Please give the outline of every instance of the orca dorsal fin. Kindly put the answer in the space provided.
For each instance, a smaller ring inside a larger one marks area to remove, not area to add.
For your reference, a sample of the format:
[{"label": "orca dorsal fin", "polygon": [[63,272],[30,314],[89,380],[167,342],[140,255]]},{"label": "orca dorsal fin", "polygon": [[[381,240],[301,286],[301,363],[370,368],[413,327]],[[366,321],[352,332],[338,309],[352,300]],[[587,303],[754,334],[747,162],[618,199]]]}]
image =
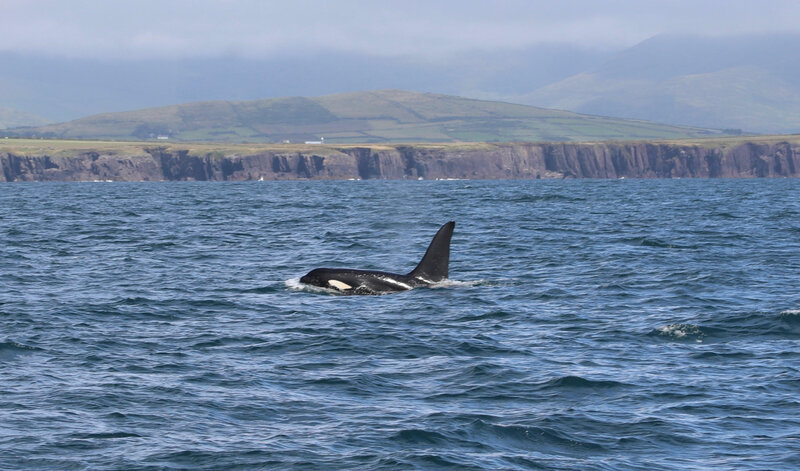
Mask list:
[{"label": "orca dorsal fin", "polygon": [[448,279],[450,247],[451,239],[455,225],[455,221],[451,221],[444,224],[435,235],[422,259],[414,270],[410,272],[407,276],[420,279],[427,282],[437,282]]}]

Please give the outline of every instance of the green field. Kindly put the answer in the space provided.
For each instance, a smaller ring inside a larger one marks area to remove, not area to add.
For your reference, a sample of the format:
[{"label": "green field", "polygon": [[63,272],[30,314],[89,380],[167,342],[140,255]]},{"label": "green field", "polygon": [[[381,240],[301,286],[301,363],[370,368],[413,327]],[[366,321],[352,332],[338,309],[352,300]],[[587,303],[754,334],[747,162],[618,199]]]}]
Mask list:
[{"label": "green field", "polygon": [[330,143],[452,142],[569,141],[694,138],[721,135],[719,131],[696,128],[665,125],[643,121],[608,118],[507,103],[479,100],[443,95],[392,90],[382,90],[331,95],[314,98],[295,97],[233,102],[223,101],[193,103],[125,112],[101,114],[64,123],[9,131],[8,135],[22,137],[41,137],[63,139],[154,140],[159,136],[169,137],[168,141],[245,143],[298,142],[323,138]]},{"label": "green field", "polygon": [[[408,145],[399,143],[353,144],[334,144],[316,145],[269,143],[172,142],[157,142],[95,140],[36,139],[10,138],[12,139],[0,139],[0,154],[5,153],[22,156],[33,156],[70,157],[93,152],[108,154],[131,155],[144,154],[147,148],[163,148],[168,151],[187,151],[192,155],[225,156],[229,157],[260,154],[268,152],[281,154],[296,153],[312,153],[318,155],[335,154],[344,149],[356,147],[368,147],[374,151],[390,149]],[[786,142],[800,146],[800,134],[787,135],[733,136],[654,140],[646,141],[653,144],[670,144],[678,146],[694,146],[708,148],[728,148],[748,143],[771,145]],[[451,151],[463,150],[472,151],[483,149],[489,151],[505,144],[486,142],[421,142],[411,144],[418,149],[441,149]],[[617,143],[635,142],[637,141],[613,141]],[[586,144],[599,143],[587,140]]]}]

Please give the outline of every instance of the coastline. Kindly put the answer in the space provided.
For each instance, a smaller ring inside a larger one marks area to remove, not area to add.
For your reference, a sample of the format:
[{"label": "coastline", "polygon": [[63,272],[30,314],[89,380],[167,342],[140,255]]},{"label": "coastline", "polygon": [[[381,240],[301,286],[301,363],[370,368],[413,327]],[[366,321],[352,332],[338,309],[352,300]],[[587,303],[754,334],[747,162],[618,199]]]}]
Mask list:
[{"label": "coastline", "polygon": [[722,178],[800,177],[800,135],[773,135],[680,140],[639,141],[492,143],[334,144],[241,144],[136,142],[27,139],[5,139],[0,142],[0,182],[31,181],[159,181],[418,179],[551,179],[574,178]]}]

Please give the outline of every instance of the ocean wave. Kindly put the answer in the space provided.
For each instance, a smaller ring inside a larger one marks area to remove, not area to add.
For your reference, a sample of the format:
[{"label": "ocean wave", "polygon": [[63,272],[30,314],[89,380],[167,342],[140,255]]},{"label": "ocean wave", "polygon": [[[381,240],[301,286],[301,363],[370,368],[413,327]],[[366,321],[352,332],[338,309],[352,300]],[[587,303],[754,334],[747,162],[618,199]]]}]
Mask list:
[{"label": "ocean wave", "polygon": [[216,337],[194,343],[191,347],[200,349],[233,346],[250,346],[262,344],[264,343],[264,339],[258,337],[246,336],[235,337],[225,336],[220,337]]},{"label": "ocean wave", "polygon": [[571,432],[552,427],[534,425],[493,423],[482,419],[474,419],[465,424],[448,423],[440,428],[406,428],[395,433],[390,439],[401,442],[406,446],[415,446],[434,447],[438,449],[446,449],[457,447],[475,450],[480,449],[503,453],[511,452],[515,454],[525,450],[539,452],[602,452],[607,447]]},{"label": "ocean wave", "polygon": [[618,240],[618,242],[630,245],[643,247],[654,248],[685,249],[697,248],[692,246],[684,246],[653,237],[645,236],[624,238]]},{"label": "ocean wave", "polygon": [[[74,186],[70,184],[11,185],[0,192],[0,234],[9,240],[0,251],[0,414],[10,451],[5,468],[200,469],[677,469],[689,467],[788,469],[798,461],[784,444],[798,436],[790,411],[798,406],[800,300],[792,288],[800,258],[791,218],[768,222],[765,217],[795,203],[800,187],[788,181],[683,181],[575,182],[483,182],[424,185],[367,181],[342,186],[342,182],[187,183]],[[453,238],[451,281],[385,297],[334,297],[338,292],[299,283],[309,260],[359,260],[370,266],[401,266],[419,257],[429,239],[408,229],[451,219],[460,221]],[[759,187],[755,197],[714,200],[721,185],[731,190]],[[386,241],[404,241],[409,253],[386,253]],[[535,203],[555,194],[586,199]],[[711,215],[721,211],[748,215],[740,220]]]},{"label": "ocean wave", "polygon": [[800,335],[800,310],[785,310],[780,313],[778,317],[781,325],[781,329],[784,333],[793,337]]},{"label": "ocean wave", "polygon": [[705,333],[701,327],[697,325],[677,323],[658,327],[651,331],[649,335],[677,340],[702,342],[705,335]]},{"label": "ocean wave", "polygon": [[577,203],[586,201],[586,198],[568,195],[556,194],[548,194],[544,195],[523,195],[509,200],[510,202],[517,203],[547,203],[556,202]]},{"label": "ocean wave", "polygon": [[405,429],[396,433],[391,439],[402,441],[411,444],[441,445],[449,443],[452,439],[439,432],[432,431],[421,429]]},{"label": "ocean wave", "polygon": [[[251,288],[240,288],[233,290],[240,293],[253,294],[267,294],[274,293],[280,291],[273,284],[268,286],[259,286]],[[296,279],[299,285],[299,278]]]},{"label": "ocean wave", "polygon": [[791,323],[800,323],[800,309],[792,309],[786,310],[781,312],[779,316],[781,320]]},{"label": "ocean wave", "polygon": [[554,428],[531,425],[507,424],[494,424],[478,419],[471,426],[469,437],[475,439],[486,445],[501,449],[531,449],[540,451],[544,448],[551,448],[574,451],[578,449],[595,452],[605,450],[604,446],[598,443],[584,439],[566,431]]},{"label": "ocean wave", "polygon": [[700,324],[682,323],[676,323],[663,326],[654,329],[647,335],[682,341],[706,342],[711,341],[724,341],[739,338],[762,337],[795,338],[800,334],[800,310],[787,310],[777,314],[766,312],[756,312],[734,313],[725,316],[716,315]]},{"label": "ocean wave", "polygon": [[43,350],[38,347],[22,344],[11,340],[0,342],[0,361],[13,359],[20,355],[30,354],[41,351]]},{"label": "ocean wave", "polygon": [[493,310],[488,312],[480,314],[470,314],[464,315],[456,319],[456,321],[461,322],[468,322],[488,320],[500,320],[509,318],[515,315],[507,311],[501,310]]},{"label": "ocean wave", "polygon": [[73,438],[84,440],[101,439],[110,439],[133,438],[141,438],[142,435],[132,432],[128,432],[116,431],[114,432],[106,432],[84,433],[80,433],[72,435],[72,439]]},{"label": "ocean wave", "polygon": [[145,305],[149,305],[158,302],[158,300],[151,298],[139,296],[134,296],[132,297],[127,297],[119,300],[117,304],[122,305],[129,305],[134,306]]},{"label": "ocean wave", "polygon": [[611,389],[623,387],[627,387],[627,384],[610,380],[592,380],[577,376],[569,375],[552,379],[538,385],[538,390],[561,389]]}]

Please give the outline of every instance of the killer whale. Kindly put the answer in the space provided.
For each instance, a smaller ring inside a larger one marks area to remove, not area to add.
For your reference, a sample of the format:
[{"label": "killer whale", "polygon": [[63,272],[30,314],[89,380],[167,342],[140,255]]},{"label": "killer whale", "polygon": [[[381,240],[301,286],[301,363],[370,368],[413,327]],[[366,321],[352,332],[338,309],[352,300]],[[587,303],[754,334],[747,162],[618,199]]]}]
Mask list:
[{"label": "killer whale", "polygon": [[448,279],[449,269],[450,244],[455,224],[454,220],[446,223],[441,227],[433,238],[425,254],[415,269],[407,274],[400,274],[371,270],[363,270],[340,268],[315,268],[299,279],[301,283],[319,287],[334,289],[344,294],[382,294],[409,290],[416,287],[425,286]]}]

